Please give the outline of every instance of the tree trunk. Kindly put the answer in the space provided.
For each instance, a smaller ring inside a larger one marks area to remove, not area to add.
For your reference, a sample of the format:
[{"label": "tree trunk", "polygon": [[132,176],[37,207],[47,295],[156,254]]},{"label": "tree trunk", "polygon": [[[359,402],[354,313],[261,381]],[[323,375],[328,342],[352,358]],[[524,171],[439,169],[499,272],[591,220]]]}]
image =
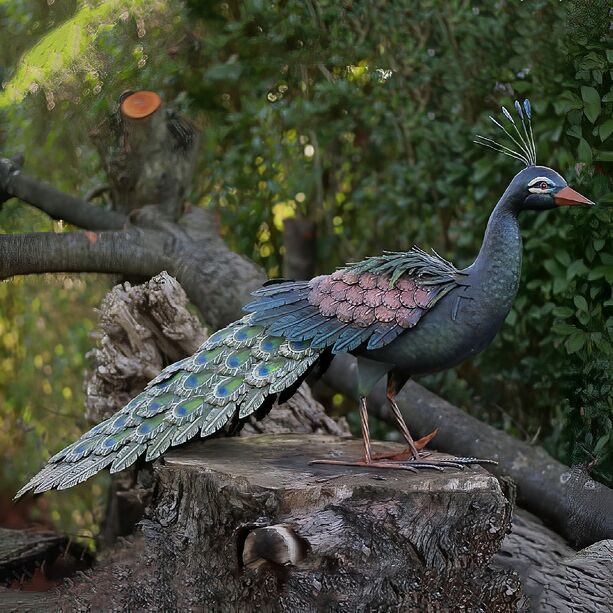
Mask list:
[{"label": "tree trunk", "polygon": [[[358,457],[362,452],[360,441],[313,435],[265,435],[197,443],[169,453],[155,467],[156,485],[148,519],[142,522],[142,535],[129,547],[117,552],[92,575],[74,583],[62,592],[62,601],[76,608],[275,611],[332,610],[336,611],[399,610],[431,611],[465,607],[470,610],[511,611],[520,596],[519,582],[511,573],[494,570],[487,565],[508,530],[511,508],[495,478],[479,467],[454,472],[413,474],[401,471],[376,471],[308,464],[315,457]],[[391,446],[375,444],[379,451]]]},{"label": "tree trunk", "polygon": [[301,218],[289,218],[284,221],[284,242],[285,252],[283,258],[283,276],[288,279],[307,280],[315,276],[316,268],[316,235],[317,227],[314,221]]},{"label": "tree trunk", "polygon": [[165,109],[159,96],[155,92],[140,91],[126,94],[121,97],[116,115],[109,118],[92,131],[92,136],[105,163],[114,209],[125,214],[147,205],[156,205],[169,220],[177,221],[184,209],[184,201],[192,182],[192,176],[198,150],[199,133],[188,119],[179,116],[171,109]]}]

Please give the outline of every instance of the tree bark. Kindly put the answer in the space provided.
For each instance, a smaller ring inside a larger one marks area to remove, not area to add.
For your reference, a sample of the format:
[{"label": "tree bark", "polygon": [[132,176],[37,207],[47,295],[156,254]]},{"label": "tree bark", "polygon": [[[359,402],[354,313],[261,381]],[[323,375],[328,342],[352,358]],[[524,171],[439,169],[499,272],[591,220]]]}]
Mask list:
[{"label": "tree bark", "polygon": [[309,459],[326,455],[332,447],[341,456],[354,457],[361,453],[361,442],[325,436],[303,435],[267,435],[240,439],[220,439],[192,445],[170,453],[155,468],[157,482],[149,518],[142,523],[142,535],[127,549],[116,553],[94,573],[63,589],[60,600],[73,608],[114,608],[135,609],[285,611],[310,610],[360,611],[391,609],[429,611],[444,610],[451,604],[471,610],[510,611],[521,594],[515,576],[487,566],[508,528],[511,508],[495,478],[479,468],[443,474],[409,474],[399,471],[379,472],[308,464]]},{"label": "tree bark", "polygon": [[493,557],[493,566],[516,572],[521,580],[523,593],[522,610],[539,611],[554,611],[558,613],[572,613],[583,611],[609,613],[613,599],[613,540],[602,540],[578,552],[569,547],[561,537],[544,526],[537,518],[522,510],[516,510],[512,522],[512,531],[504,538],[500,551]]}]

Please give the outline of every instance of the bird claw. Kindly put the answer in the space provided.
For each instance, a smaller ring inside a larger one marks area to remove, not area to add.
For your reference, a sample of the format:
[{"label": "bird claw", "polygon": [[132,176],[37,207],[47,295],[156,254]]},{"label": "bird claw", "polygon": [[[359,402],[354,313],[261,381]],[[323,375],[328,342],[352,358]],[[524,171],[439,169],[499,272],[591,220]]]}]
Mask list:
[{"label": "bird claw", "polygon": [[413,467],[419,469],[425,469],[444,470],[444,468],[454,468],[462,470],[467,466],[480,465],[484,464],[497,465],[496,461],[471,457],[454,457],[450,458],[446,458],[434,459],[423,462],[421,459],[413,459],[405,460],[405,464],[409,464]]},{"label": "bird claw", "polygon": [[[405,470],[416,473],[422,469],[428,469],[442,471],[446,468],[454,468],[462,470],[467,466],[486,464],[497,465],[496,461],[471,457],[449,458],[434,459],[427,461],[423,461],[420,459],[407,459],[395,460],[385,454],[380,454],[368,462],[364,459],[356,461],[344,460],[313,460],[308,464],[323,464],[349,466],[356,466],[370,468]],[[427,457],[425,453],[423,457]]]}]

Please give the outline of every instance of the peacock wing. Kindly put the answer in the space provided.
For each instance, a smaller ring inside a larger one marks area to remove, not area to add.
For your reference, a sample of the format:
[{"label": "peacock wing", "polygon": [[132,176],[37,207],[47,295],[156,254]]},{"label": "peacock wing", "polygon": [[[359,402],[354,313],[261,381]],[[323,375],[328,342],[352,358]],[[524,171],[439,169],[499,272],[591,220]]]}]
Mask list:
[{"label": "peacock wing", "polygon": [[285,282],[269,285],[253,293],[257,298],[244,308],[253,314],[253,321],[270,326],[269,331],[295,341],[308,341],[313,349],[331,348],[333,353],[349,352],[363,345],[370,350],[385,346],[406,330],[417,325],[425,313],[435,305],[438,300],[461,282],[462,272],[436,254],[431,255],[414,248],[408,252],[390,253],[348,266],[330,275],[321,276],[307,282]]}]

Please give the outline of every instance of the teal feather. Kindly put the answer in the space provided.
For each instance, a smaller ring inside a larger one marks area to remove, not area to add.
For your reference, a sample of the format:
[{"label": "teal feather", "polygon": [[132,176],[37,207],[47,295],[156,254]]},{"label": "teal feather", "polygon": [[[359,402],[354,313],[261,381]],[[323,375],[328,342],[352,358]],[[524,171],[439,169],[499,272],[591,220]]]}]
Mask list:
[{"label": "teal feather", "polygon": [[145,450],[148,447],[143,443],[139,444],[125,446],[117,455],[114,459],[110,467],[110,472],[113,473],[118,472],[127,468],[132,465]]}]

